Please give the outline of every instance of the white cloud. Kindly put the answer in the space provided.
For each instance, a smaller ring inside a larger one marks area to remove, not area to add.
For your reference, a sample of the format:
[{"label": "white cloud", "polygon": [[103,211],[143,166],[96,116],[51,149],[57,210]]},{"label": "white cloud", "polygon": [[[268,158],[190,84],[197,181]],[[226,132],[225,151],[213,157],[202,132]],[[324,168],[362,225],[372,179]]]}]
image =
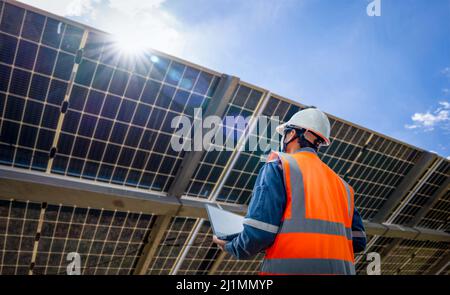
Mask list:
[{"label": "white cloud", "polygon": [[422,129],[425,131],[433,131],[435,127],[439,126],[440,127],[448,130],[450,126],[450,115],[449,111],[450,107],[450,103],[446,101],[439,102],[440,107],[439,107],[433,111],[428,111],[424,113],[417,113],[413,114],[411,118],[414,124],[406,124],[404,128],[411,129]]},{"label": "white cloud", "polygon": [[134,17],[140,14],[147,14],[160,7],[160,5],[166,0],[113,0],[109,0],[108,6],[112,8],[125,13]]},{"label": "white cloud", "polygon": [[101,0],[72,0],[68,5],[66,11],[66,15],[69,16],[73,16],[90,15],[91,17],[95,17],[96,10],[95,7],[96,4],[100,3]]},{"label": "white cloud", "polygon": [[450,109],[450,103],[446,101],[442,101],[438,103],[442,106],[443,109]]},{"label": "white cloud", "polygon": [[128,49],[133,47],[140,48],[151,48],[173,54],[177,54],[185,41],[185,36],[182,32],[183,27],[175,17],[160,6],[166,1],[164,0],[129,0],[125,1],[121,0],[109,0],[105,12],[98,13],[95,22],[95,26],[114,35],[118,41]]}]

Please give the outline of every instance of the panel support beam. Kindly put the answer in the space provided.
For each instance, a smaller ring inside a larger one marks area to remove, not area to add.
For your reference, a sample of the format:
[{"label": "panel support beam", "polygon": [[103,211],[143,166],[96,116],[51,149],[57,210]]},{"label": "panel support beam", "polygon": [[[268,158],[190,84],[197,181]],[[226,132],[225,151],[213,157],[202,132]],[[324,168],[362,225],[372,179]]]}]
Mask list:
[{"label": "panel support beam", "polygon": [[[214,187],[208,200],[212,202],[215,202],[222,188],[237,160],[241,152],[241,148],[247,141],[251,133],[256,127],[257,122],[257,118],[261,115],[267,104],[270,98],[271,94],[270,92],[265,92],[262,100],[258,105],[255,112],[255,115],[250,121],[247,128],[248,132],[243,136],[239,139],[238,143],[233,152],[221,174],[218,181]],[[176,262],[171,270],[170,274],[176,275],[189,251],[190,251],[192,243],[194,242],[196,238],[198,233],[203,225],[205,219],[200,219],[196,224],[193,230],[193,234],[189,238],[187,244],[184,245],[182,250],[178,256]]]},{"label": "panel support beam", "polygon": [[220,265],[223,261],[227,254],[223,251],[222,251],[218,254],[217,258],[214,261],[209,270],[208,275],[215,275]]},{"label": "panel support beam", "polygon": [[407,174],[399,185],[394,191],[388,198],[385,203],[382,207],[377,213],[371,221],[379,223],[385,221],[396,207],[400,204],[403,199],[413,187],[414,185],[421,177],[437,158],[436,154],[425,151],[411,170]]},{"label": "panel support beam", "polygon": [[[57,147],[60,136],[66,112],[63,112],[63,105],[66,104],[68,105],[69,101],[73,88],[75,79],[81,62],[79,63],[75,62],[73,66],[70,78],[66,91],[59,116],[51,150],[49,151],[50,157],[46,169],[46,173],[50,173],[52,168],[55,155],[57,151]],[[83,52],[85,46],[87,41],[89,30],[84,30],[83,35],[77,52]]]},{"label": "panel support beam", "polygon": [[[184,197],[180,199],[169,196],[164,193],[124,186],[81,179],[77,178],[39,172],[4,166],[0,166],[0,199],[11,199],[53,204],[61,204],[67,206],[75,206],[85,208],[102,208],[106,210],[112,210],[136,212],[141,212],[145,214],[200,218],[207,218],[207,213],[204,205],[212,202],[203,199]],[[247,209],[246,205],[229,204],[221,203],[222,208],[239,214],[244,215]]]},{"label": "panel support beam", "polygon": [[449,176],[446,180],[440,187],[426,202],[422,207],[414,216],[410,222],[409,221],[408,226],[415,226],[419,224],[420,222],[426,215],[443,196],[447,193],[450,188],[450,178]]},{"label": "panel support beam", "polygon": [[431,267],[425,274],[430,275],[438,275],[442,273],[447,267],[450,263],[450,252],[449,252],[440,260]]},{"label": "panel support beam", "polygon": [[[439,188],[426,202],[421,208],[408,223],[407,226],[414,227],[418,225],[422,219],[433,207],[446,193],[450,187],[450,178],[447,178],[446,180]],[[396,238],[380,253],[382,262],[396,249],[401,242],[402,239]]]},{"label": "panel support beam", "polygon": [[145,245],[141,255],[139,259],[133,272],[134,275],[145,275],[149,268],[150,264],[152,260],[156,254],[158,248],[164,236],[165,231],[166,231],[170,224],[171,216],[165,215],[165,216],[161,215],[156,217],[155,225],[152,227],[150,235]]},{"label": "panel support beam", "polygon": [[[227,105],[231,100],[239,82],[239,78],[232,76],[230,76],[223,74],[210,102],[203,116],[205,117],[210,116],[217,116],[222,118],[225,113]],[[186,153],[176,174],[175,179],[168,193],[170,196],[181,197],[185,192],[193,175],[201,160],[204,153],[203,148],[200,152],[195,150]]]},{"label": "panel support beam", "polygon": [[36,231],[35,240],[33,246],[32,254],[30,264],[28,275],[33,275],[34,268],[38,250],[39,246],[41,232],[45,217],[45,214],[47,205],[44,201],[42,204]]},{"label": "panel support beam", "polygon": [[[136,212],[141,212],[145,214],[162,215],[197,218],[208,218],[205,206],[213,201],[197,198],[183,197],[179,199],[163,193],[111,184],[97,182],[75,178],[56,175],[4,166],[0,166],[0,199],[11,199],[53,204],[61,204],[65,206],[75,206],[85,208],[102,208],[106,210],[112,210]],[[391,224],[387,224],[364,221],[367,234],[389,237],[422,240],[445,241],[450,243],[450,234],[440,231],[417,227],[409,227]],[[241,215],[245,215],[248,206],[226,203],[219,203],[223,209],[234,212]]]}]

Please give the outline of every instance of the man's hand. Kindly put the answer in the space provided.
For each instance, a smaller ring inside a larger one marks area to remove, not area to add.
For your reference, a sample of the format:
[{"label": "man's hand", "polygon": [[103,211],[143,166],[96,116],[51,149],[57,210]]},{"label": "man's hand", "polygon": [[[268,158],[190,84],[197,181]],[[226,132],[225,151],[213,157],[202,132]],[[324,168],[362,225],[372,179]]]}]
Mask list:
[{"label": "man's hand", "polygon": [[225,251],[224,247],[227,242],[228,241],[218,239],[217,236],[213,235],[213,242],[216,243],[219,248],[223,251]]}]

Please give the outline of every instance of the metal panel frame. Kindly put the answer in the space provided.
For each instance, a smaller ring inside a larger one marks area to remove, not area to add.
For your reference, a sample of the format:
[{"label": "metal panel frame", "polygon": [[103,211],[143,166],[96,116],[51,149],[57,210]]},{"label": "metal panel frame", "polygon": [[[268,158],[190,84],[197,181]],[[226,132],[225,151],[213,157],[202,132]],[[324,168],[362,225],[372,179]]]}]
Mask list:
[{"label": "metal panel frame", "polygon": [[436,159],[438,155],[428,152],[424,152],[411,170],[407,174],[399,185],[386,201],[382,208],[379,210],[372,220],[374,222],[384,222],[389,216],[392,212],[401,202],[407,195],[412,188],[420,179],[423,174],[432,164]]},{"label": "metal panel frame", "polygon": [[[71,95],[73,89],[75,78],[79,69],[80,63],[74,63],[71,74],[70,78],[64,98],[63,103],[69,103],[69,99]],[[58,121],[53,140],[52,149],[57,149],[58,142],[60,137],[63,124],[66,113],[61,112]],[[78,50],[79,52],[83,50],[86,44],[88,36],[88,30],[84,30],[83,34]],[[52,165],[53,167],[54,156],[49,159],[47,164],[46,173],[51,173]]]},{"label": "metal panel frame", "polygon": [[[0,199],[23,199],[46,203],[63,204],[71,206],[103,208],[111,210],[143,212],[157,215],[155,224],[138,262],[134,273],[145,273],[152,256],[156,250],[172,216],[201,218],[198,223],[200,227],[206,215],[204,208],[205,203],[214,202],[239,153],[238,148],[236,148],[223,171],[208,200],[202,200],[182,196],[195,168],[199,163],[202,153],[187,153],[184,158],[176,176],[175,181],[168,194],[122,186],[84,180],[7,167],[0,167]],[[328,114],[330,118],[376,135],[391,141],[422,152],[421,157],[370,222],[365,221],[367,233],[378,236],[393,237],[394,241],[385,250],[389,255],[402,239],[449,241],[449,234],[445,232],[415,227],[433,206],[447,192],[449,185],[449,179],[431,196],[406,227],[390,224],[400,207],[407,204],[411,195],[421,187],[435,163],[445,159],[398,140]],[[13,0],[5,0],[4,2],[50,17],[84,30],[84,42],[88,32],[106,33],[96,29]],[[215,75],[222,75],[217,72],[155,50],[151,50],[157,54]],[[449,254],[435,264],[429,271],[431,273],[443,271],[450,260]],[[220,110],[227,102],[216,100],[212,102],[206,112],[220,115]],[[223,204],[222,208],[242,214],[246,213],[246,206],[231,204]],[[220,253],[210,269],[213,274],[225,256],[225,253]],[[272,96],[296,106],[303,106],[301,103],[276,95]],[[189,242],[180,254],[177,264],[181,265],[189,247]],[[242,81],[242,84],[259,89],[270,96],[270,92]],[[190,234],[195,239],[196,234],[195,227]],[[47,173],[51,170],[51,159],[47,169]],[[236,77],[230,77],[235,82],[240,80]],[[259,104],[258,108],[261,112],[264,107]],[[59,127],[64,116],[60,115]],[[73,79],[71,79],[68,89],[70,89]],[[58,131],[55,137],[56,143]]]},{"label": "metal panel frame", "polygon": [[[235,77],[226,75],[222,75],[218,85],[206,110],[204,115],[207,116],[213,115],[222,117],[228,105],[239,82],[239,79]],[[168,192],[168,196],[175,197],[179,199],[184,193],[189,184],[189,182],[205,151],[192,151],[185,154],[180,167],[177,172],[173,183]],[[164,233],[170,225],[171,218],[167,216],[158,216],[156,222],[158,226],[154,229],[155,233],[149,238],[139,259],[134,274],[146,274],[148,268],[153,257],[156,253],[157,248],[162,240]]]},{"label": "metal panel frame", "polygon": [[[436,202],[438,202],[440,198],[444,195],[449,188],[450,184],[450,178],[449,177],[441,186],[427,201],[423,206],[416,214],[412,220],[406,225],[412,227],[413,227],[418,225],[423,217],[426,215]],[[382,262],[397,248],[400,243],[401,243],[402,239],[398,238],[393,240],[383,251],[384,252],[380,253]]]},{"label": "metal panel frame", "polygon": [[[416,163],[389,197],[381,209],[377,213],[371,221],[377,223],[387,222],[395,219],[396,215],[394,211],[401,203],[404,200],[413,193],[412,190],[417,191],[424,182],[423,180],[427,178],[432,174],[432,170],[437,168],[438,165],[433,165],[434,161],[439,161],[439,157],[435,154],[428,152],[423,152],[423,153]],[[366,249],[370,249],[375,244],[380,236],[376,234],[369,242],[366,247]],[[361,260],[362,256],[359,256],[356,260],[357,263]],[[394,249],[389,247],[384,251],[391,251]],[[399,214],[401,210],[395,212]]]},{"label": "metal panel frame", "polygon": [[[246,143],[251,133],[256,127],[257,122],[257,118],[261,115],[271,96],[271,92],[265,92],[263,98],[260,102],[251,121],[248,126],[249,133],[248,131],[245,136],[240,139],[221,175],[210,196],[209,200],[213,202],[217,199],[217,197],[227,178],[239,156],[241,152],[241,146]],[[187,245],[184,246],[173,267],[170,274],[177,274],[177,273],[190,249],[198,234],[203,224],[204,220],[202,219],[195,223],[196,224],[188,240]],[[215,264],[211,266],[216,267]]]},{"label": "metal panel frame", "polygon": [[[5,2],[10,4],[33,12],[50,17],[65,23],[75,26],[84,30],[88,30],[90,32],[94,32],[104,34],[111,35],[111,33],[106,32],[97,28],[69,19],[42,9],[38,8],[16,0],[2,0]],[[221,73],[202,66],[172,55],[153,49],[148,49],[157,55],[185,64],[202,71],[215,75],[221,75]]]},{"label": "metal panel frame", "polygon": [[425,274],[430,275],[438,275],[444,271],[446,267],[450,264],[450,253],[447,253],[442,259],[437,261],[437,263],[432,266]]},{"label": "metal panel frame", "polygon": [[157,249],[163,238],[165,232],[170,224],[171,216],[166,215],[164,216],[158,216],[152,229],[150,235],[138,260],[133,274],[138,275],[142,275],[146,274],[151,262],[153,258],[156,253]]},{"label": "metal panel frame", "polygon": [[[18,168],[0,166],[0,199],[8,199],[29,200],[42,203],[61,204],[72,206],[102,208],[108,210],[131,211],[165,216],[155,225],[154,232],[150,237],[142,255],[143,260],[138,262],[135,273],[140,274],[144,273],[162,237],[164,231],[158,229],[163,228],[171,216],[202,218],[207,216],[205,205],[212,201],[202,199],[186,198],[180,199],[155,192],[96,182],[73,178],[67,178],[57,175],[49,175],[45,173],[26,170]],[[450,235],[446,232],[415,227],[406,227],[390,224],[383,224],[365,221],[367,234],[387,237],[450,242]],[[243,215],[246,211],[247,206],[221,203],[223,208]],[[211,265],[211,272],[215,271],[219,265]],[[191,231],[191,237],[195,235],[195,231]],[[181,264],[182,255],[179,259]]]},{"label": "metal panel frame", "polygon": [[[223,74],[210,102],[203,116],[214,116],[223,117],[228,104],[231,100],[234,92],[239,82],[239,78]],[[202,151],[191,151],[186,153],[176,174],[175,179],[168,192],[169,196],[181,197],[184,193],[189,184],[189,182],[194,173],[196,168],[199,164],[204,153],[203,149]]]}]

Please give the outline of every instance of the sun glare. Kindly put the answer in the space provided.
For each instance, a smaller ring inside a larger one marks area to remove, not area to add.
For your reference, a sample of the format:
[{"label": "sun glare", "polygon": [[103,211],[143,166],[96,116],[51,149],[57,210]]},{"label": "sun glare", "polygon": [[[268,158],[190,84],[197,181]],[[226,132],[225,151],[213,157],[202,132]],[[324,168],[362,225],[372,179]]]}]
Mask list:
[{"label": "sun glare", "polygon": [[142,36],[141,38],[135,37],[129,34],[123,34],[116,36],[115,41],[115,42],[119,50],[127,54],[133,55],[137,55],[141,54],[146,50],[144,49],[149,49],[149,46],[142,40]]}]

